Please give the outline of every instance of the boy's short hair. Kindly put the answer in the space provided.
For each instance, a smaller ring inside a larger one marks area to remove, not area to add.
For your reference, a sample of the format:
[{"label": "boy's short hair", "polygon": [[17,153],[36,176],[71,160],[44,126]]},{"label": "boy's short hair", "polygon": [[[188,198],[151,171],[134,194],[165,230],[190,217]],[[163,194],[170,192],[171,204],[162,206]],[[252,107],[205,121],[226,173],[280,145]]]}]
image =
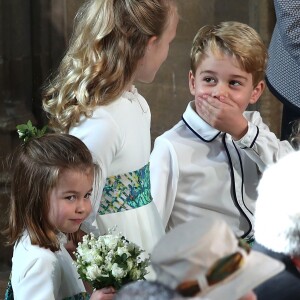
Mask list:
[{"label": "boy's short hair", "polygon": [[216,54],[226,54],[235,57],[240,64],[240,67],[245,71],[252,74],[253,80],[253,86],[257,86],[258,82],[264,79],[265,72],[268,55],[267,49],[259,34],[251,27],[249,25],[238,22],[228,21],[230,22],[222,22],[218,25],[208,25],[201,27],[194,38],[190,55],[191,61],[191,69],[194,75],[197,68],[209,50]]}]

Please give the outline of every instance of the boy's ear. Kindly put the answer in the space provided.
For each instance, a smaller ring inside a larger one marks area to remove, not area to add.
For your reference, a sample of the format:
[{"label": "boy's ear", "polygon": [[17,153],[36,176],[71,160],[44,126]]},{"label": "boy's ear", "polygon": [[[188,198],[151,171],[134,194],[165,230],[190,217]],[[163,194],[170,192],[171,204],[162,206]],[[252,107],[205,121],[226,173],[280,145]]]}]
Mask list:
[{"label": "boy's ear", "polygon": [[195,95],[195,78],[192,71],[190,69],[189,74],[189,88],[192,95]]},{"label": "boy's ear", "polygon": [[249,103],[251,104],[255,104],[258,100],[262,94],[265,88],[265,83],[262,79],[256,86],[253,90],[252,93]]}]

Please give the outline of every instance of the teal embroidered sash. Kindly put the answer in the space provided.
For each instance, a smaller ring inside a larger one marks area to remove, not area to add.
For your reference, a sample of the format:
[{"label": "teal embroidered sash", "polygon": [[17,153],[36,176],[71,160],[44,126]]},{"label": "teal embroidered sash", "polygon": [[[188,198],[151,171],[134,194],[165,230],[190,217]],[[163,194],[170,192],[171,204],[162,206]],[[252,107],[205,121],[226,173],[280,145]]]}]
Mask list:
[{"label": "teal embroidered sash", "polygon": [[101,215],[119,212],[137,208],[147,204],[152,201],[150,190],[150,176],[149,163],[142,168],[138,170],[127,173],[126,174],[108,177],[104,188],[98,212]]}]

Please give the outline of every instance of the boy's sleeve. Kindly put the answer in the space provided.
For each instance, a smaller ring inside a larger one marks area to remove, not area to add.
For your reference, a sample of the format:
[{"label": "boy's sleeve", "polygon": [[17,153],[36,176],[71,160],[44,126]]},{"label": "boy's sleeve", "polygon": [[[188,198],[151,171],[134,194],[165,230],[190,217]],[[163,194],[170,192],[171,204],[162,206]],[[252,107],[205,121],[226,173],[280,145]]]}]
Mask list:
[{"label": "boy's sleeve", "polygon": [[154,201],[157,207],[159,213],[161,217],[165,228],[166,228],[172,212],[176,197],[177,187],[179,174],[177,156],[173,147],[171,143],[167,139],[160,137],[156,139],[154,147],[150,157],[150,167],[151,189],[151,193]]},{"label": "boy's sleeve", "polygon": [[240,149],[244,150],[247,155],[254,161],[255,161],[260,171],[263,172],[267,166],[276,162],[287,154],[291,152],[295,151],[291,145],[288,141],[280,141],[276,136],[262,120],[261,116],[259,112],[247,112],[244,114],[248,121],[248,130],[246,134],[239,140],[234,142]]}]

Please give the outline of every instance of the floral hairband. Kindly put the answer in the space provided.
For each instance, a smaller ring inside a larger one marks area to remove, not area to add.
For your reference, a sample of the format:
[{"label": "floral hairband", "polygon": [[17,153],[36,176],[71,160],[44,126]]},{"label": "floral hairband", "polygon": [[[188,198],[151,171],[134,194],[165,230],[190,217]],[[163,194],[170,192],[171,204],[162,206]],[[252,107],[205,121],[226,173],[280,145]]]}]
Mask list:
[{"label": "floral hairband", "polygon": [[21,139],[26,143],[29,139],[34,138],[38,138],[43,136],[46,132],[48,128],[45,126],[41,129],[36,128],[38,127],[33,126],[31,121],[29,119],[28,122],[25,124],[21,124],[16,126],[17,131],[20,139]]}]

